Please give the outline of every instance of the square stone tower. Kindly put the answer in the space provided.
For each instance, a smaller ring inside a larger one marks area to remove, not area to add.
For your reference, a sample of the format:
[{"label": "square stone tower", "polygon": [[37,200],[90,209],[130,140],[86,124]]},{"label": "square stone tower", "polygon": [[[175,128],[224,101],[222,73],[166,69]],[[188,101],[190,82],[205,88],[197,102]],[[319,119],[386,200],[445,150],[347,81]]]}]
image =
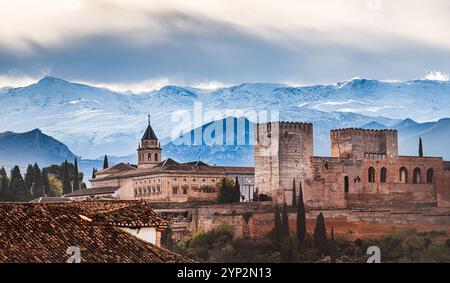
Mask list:
[{"label": "square stone tower", "polygon": [[397,130],[372,130],[351,128],[347,129],[332,130],[330,134],[331,144],[331,149],[332,157],[349,158],[349,159],[362,160],[368,155],[376,155],[388,159],[396,159],[398,155],[398,151]]},{"label": "square stone tower", "polygon": [[278,204],[286,203],[288,204],[292,203],[292,196],[293,178],[297,183],[302,182],[304,192],[312,176],[311,163],[311,158],[313,155],[313,126],[309,123],[287,122],[270,122],[255,125],[255,145],[254,149],[255,169],[255,189],[257,188],[259,194],[267,194]]}]

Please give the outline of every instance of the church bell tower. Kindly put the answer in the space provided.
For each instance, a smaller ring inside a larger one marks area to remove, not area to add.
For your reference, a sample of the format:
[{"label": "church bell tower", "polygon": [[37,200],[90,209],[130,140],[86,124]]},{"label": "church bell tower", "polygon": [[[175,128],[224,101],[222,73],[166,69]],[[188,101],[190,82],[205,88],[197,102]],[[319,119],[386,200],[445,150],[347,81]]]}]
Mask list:
[{"label": "church bell tower", "polygon": [[138,168],[152,168],[161,161],[161,155],[162,149],[154,132],[151,126],[150,119],[150,115],[148,115],[148,125],[146,130],[138,146]]}]

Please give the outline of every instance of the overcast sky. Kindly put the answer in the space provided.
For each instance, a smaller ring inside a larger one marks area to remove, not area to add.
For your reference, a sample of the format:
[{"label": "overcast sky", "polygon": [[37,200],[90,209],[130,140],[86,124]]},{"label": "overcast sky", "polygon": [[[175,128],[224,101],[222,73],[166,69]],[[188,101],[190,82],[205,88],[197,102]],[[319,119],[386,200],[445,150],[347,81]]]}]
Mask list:
[{"label": "overcast sky", "polygon": [[17,86],[26,84],[48,74],[74,81],[85,82],[117,89],[129,89],[140,91],[170,84],[211,87],[249,82],[277,82],[301,85],[342,81],[357,77],[385,80],[408,80],[426,77],[447,80],[450,72],[450,1],[445,0],[238,0],[58,0],[0,0],[0,87],[6,85]]}]

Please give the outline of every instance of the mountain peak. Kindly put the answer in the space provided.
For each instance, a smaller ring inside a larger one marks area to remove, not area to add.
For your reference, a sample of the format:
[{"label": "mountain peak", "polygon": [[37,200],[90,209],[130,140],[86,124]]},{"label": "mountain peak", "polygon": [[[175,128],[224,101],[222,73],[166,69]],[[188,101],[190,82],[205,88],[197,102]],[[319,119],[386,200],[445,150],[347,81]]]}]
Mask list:
[{"label": "mountain peak", "polygon": [[37,84],[42,85],[44,85],[54,83],[70,83],[67,81],[53,76],[47,75],[40,79]]},{"label": "mountain peak", "polygon": [[394,126],[394,128],[401,128],[413,126],[418,124],[417,122],[409,118],[407,118],[405,119],[399,123]]}]

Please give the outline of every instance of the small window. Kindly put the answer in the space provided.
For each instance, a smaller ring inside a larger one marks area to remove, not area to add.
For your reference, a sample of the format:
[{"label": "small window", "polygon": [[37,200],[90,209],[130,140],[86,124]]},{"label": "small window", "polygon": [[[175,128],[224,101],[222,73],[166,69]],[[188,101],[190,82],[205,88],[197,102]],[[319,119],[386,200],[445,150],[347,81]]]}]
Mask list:
[{"label": "small window", "polygon": [[349,178],[350,177],[346,176],[344,178],[344,191],[345,193],[349,193]]},{"label": "small window", "polygon": [[401,175],[399,177],[400,183],[407,183],[408,179],[408,172],[406,168],[405,167],[401,167],[400,170],[399,174]]},{"label": "small window", "polygon": [[371,166],[368,170],[368,182],[370,183],[374,183],[375,181],[375,169],[372,167]]},{"label": "small window", "polygon": [[433,168],[429,168],[427,171],[427,183],[429,184],[433,183]]},{"label": "small window", "polygon": [[416,167],[413,172],[413,183],[416,184],[420,184],[421,182],[421,172],[420,168],[418,168]]},{"label": "small window", "polygon": [[380,172],[380,182],[382,183],[386,183],[387,177],[387,169],[384,167],[383,167]]}]

